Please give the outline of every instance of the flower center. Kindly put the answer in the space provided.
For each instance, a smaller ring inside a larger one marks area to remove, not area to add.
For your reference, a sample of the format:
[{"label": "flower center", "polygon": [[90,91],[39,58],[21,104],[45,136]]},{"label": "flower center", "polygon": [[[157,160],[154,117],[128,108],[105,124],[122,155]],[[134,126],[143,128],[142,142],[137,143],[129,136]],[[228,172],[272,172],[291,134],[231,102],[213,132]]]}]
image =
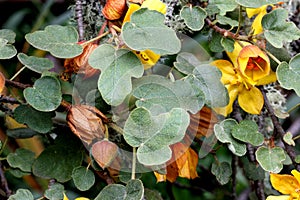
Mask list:
[{"label": "flower center", "polygon": [[263,71],[264,70],[263,67],[265,63],[264,59],[260,57],[250,57],[247,64],[246,68],[250,70],[255,70],[255,71],[259,70]]}]

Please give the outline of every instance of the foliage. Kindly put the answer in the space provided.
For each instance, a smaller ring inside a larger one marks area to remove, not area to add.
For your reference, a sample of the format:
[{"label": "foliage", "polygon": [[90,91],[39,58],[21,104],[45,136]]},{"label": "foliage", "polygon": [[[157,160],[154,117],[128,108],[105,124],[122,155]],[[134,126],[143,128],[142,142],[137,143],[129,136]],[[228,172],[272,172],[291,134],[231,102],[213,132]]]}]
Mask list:
[{"label": "foliage", "polygon": [[[251,1],[239,0],[184,1],[158,0],[75,1],[71,8],[74,12],[68,24],[39,24],[54,2],[49,0],[44,5],[38,22],[31,31],[17,37],[16,31],[4,28],[0,30],[0,98],[1,120],[5,123],[0,127],[1,151],[0,177],[2,185],[0,198],[13,199],[134,199],[235,199],[246,194],[252,199],[277,199],[275,189],[286,195],[281,199],[298,198],[300,165],[299,160],[299,104],[300,84],[299,80],[300,52],[291,52],[290,44],[295,40],[299,42],[300,36],[299,22],[287,21],[292,11],[285,2],[260,0]],[[26,43],[21,51],[18,45],[20,41]],[[279,174],[290,170],[294,176]]]}]

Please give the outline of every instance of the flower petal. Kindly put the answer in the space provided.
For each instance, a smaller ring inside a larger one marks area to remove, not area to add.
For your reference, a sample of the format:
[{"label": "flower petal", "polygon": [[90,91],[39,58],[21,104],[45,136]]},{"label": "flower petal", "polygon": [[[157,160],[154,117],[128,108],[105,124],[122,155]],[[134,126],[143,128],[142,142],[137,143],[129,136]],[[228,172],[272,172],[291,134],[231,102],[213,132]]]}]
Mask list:
[{"label": "flower petal", "polygon": [[238,56],[238,66],[241,73],[247,80],[251,85],[256,85],[257,81],[269,75],[271,70],[270,63],[270,61],[267,55],[258,47],[254,45],[248,45],[243,47]]},{"label": "flower petal", "polygon": [[133,51],[137,57],[139,57],[140,60],[144,66],[144,69],[148,69],[152,67],[154,65],[155,65],[158,60],[159,60],[160,56],[161,55],[157,54],[150,50],[145,50],[143,51]]},{"label": "flower petal", "polygon": [[292,200],[290,196],[285,195],[282,195],[278,196],[268,196],[266,200]]},{"label": "flower petal", "polygon": [[123,20],[123,23],[131,21],[130,20],[130,16],[131,18],[132,13],[141,8],[140,7],[140,6],[136,4],[130,4],[130,5]]},{"label": "flower petal", "polygon": [[218,108],[214,108],[215,111],[219,114],[224,115],[222,116],[227,116],[228,114],[232,112],[233,108],[232,107],[234,102],[238,95],[239,90],[237,85],[230,85],[226,86],[228,91],[229,97],[230,99],[228,105],[226,107]]},{"label": "flower petal", "polygon": [[271,70],[269,75],[259,80],[258,81],[256,85],[265,85],[276,81],[277,79],[276,73],[275,72]]},{"label": "flower petal", "polygon": [[232,63],[226,60],[216,60],[211,63],[210,64],[217,67],[217,68],[221,70],[222,74],[221,82],[224,84],[235,84],[237,79],[236,74],[235,70],[234,72],[234,68],[232,64]]},{"label": "flower petal", "polygon": [[294,193],[299,189],[299,184],[296,178],[290,175],[286,175],[286,174],[283,175],[279,174],[275,174],[271,173],[270,176],[270,180],[273,187],[277,190],[283,194],[288,194],[292,195]]},{"label": "flower petal", "polygon": [[166,14],[166,10],[167,10],[166,4],[165,4],[159,0],[145,0],[142,5],[141,7],[143,8],[147,8],[151,10],[155,10],[164,14]]},{"label": "flower petal", "polygon": [[263,106],[264,102],[263,96],[261,92],[258,88],[254,87],[250,87],[249,89],[246,89],[246,87],[243,87],[242,90],[240,90],[238,98],[238,102],[241,108],[245,111],[251,114],[259,114]]},{"label": "flower petal", "polygon": [[[299,172],[296,170],[292,170],[292,172],[291,172],[293,176],[297,179],[299,185],[300,187],[300,172]],[[300,188],[299,187],[299,189],[300,189]]]}]

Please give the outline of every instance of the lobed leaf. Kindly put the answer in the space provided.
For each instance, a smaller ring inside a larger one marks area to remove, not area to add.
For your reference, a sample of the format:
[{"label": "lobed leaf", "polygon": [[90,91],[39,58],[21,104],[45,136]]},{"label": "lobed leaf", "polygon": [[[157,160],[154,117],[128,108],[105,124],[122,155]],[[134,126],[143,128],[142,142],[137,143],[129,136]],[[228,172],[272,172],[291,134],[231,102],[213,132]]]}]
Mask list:
[{"label": "lobed leaf", "polygon": [[239,5],[234,1],[236,0],[211,0],[210,3],[211,4],[215,5],[219,8],[220,14],[221,15],[225,15],[226,13],[227,12],[232,11]]},{"label": "lobed leaf", "polygon": [[264,141],[264,136],[260,133],[258,131],[258,127],[256,123],[254,121],[250,120],[243,120],[237,125],[233,127],[232,132],[232,136],[237,139],[244,142],[249,143],[255,146],[257,146],[261,145]]},{"label": "lobed leaf", "polygon": [[269,147],[260,146],[255,153],[256,158],[261,167],[266,171],[274,173],[278,173],[282,170],[283,166],[282,162],[286,159],[286,156],[283,149],[281,147],[267,148]]},{"label": "lobed leaf", "polygon": [[149,75],[136,80],[133,83],[134,87],[133,91],[133,95],[138,99],[136,102],[137,107],[144,107],[148,109],[153,114],[158,114],[162,113],[167,112],[174,108],[181,108],[187,111],[194,113],[198,112],[204,104],[204,94],[199,90],[194,90],[192,86],[187,82],[179,80],[172,82],[168,79],[161,76],[155,75]]},{"label": "lobed leaf", "polygon": [[19,53],[17,56],[18,60],[26,67],[38,73],[43,73],[44,71],[48,71],[48,70],[53,68],[54,66],[53,62],[52,62],[47,58],[41,58],[33,56],[27,56],[27,55],[23,53]]},{"label": "lobed leaf", "polygon": [[49,112],[54,110],[60,105],[62,98],[62,94],[59,80],[52,76],[44,76],[39,79],[35,81],[33,87],[27,88],[24,91],[24,96],[27,102],[34,108],[39,111],[45,112]]},{"label": "lobed leaf", "polygon": [[29,44],[30,44],[36,48],[43,50],[48,51],[54,56],[60,58],[70,58],[75,57],[79,55],[83,52],[83,49],[81,45],[77,44],[78,40],[78,34],[75,28],[70,26],[50,25],[43,30],[32,32],[25,35],[25,38]]},{"label": "lobed leaf", "polygon": [[221,185],[223,185],[229,182],[230,179],[232,174],[232,170],[230,164],[226,162],[223,162],[219,163],[213,163],[212,166],[211,171],[216,177],[218,181]]},{"label": "lobed leaf", "polygon": [[122,103],[126,97],[132,90],[131,77],[140,78],[143,74],[144,70],[143,66],[138,58],[130,51],[126,49],[120,49],[116,50],[112,45],[104,44],[95,49],[89,58],[89,63],[93,68],[100,69],[101,73],[98,82],[98,88],[103,98],[107,103],[111,105],[116,106]]},{"label": "lobed leaf", "polygon": [[149,49],[158,54],[162,55],[171,54],[175,54],[179,52],[181,45],[180,41],[177,37],[175,31],[167,27],[164,23],[165,18],[163,14],[159,12],[154,10],[150,10],[146,8],[142,8],[132,13],[130,22],[126,22],[122,27],[121,35],[126,45],[130,48],[134,50],[141,51]]},{"label": "lobed leaf", "polygon": [[74,168],[72,174],[72,178],[77,189],[81,190],[79,191],[84,191],[88,190],[94,185],[95,181],[95,177],[93,172],[85,167],[79,166],[81,167]]},{"label": "lobed leaf", "polygon": [[277,48],[279,48],[283,47],[283,43],[286,42],[290,42],[294,40],[296,40],[300,38],[300,31],[298,27],[292,22],[287,22],[286,20],[288,17],[288,11],[284,9],[276,9],[271,12],[265,15],[262,19],[262,25],[264,29],[264,35],[269,43]]},{"label": "lobed leaf", "polygon": [[248,1],[250,0],[235,0],[238,4],[245,7],[254,8],[258,8],[264,5],[270,4],[274,4],[282,1],[276,0],[254,0]]},{"label": "lobed leaf", "polygon": [[35,155],[34,152],[31,151],[26,149],[20,148],[13,153],[11,153],[7,156],[7,160],[10,166],[14,168],[18,168],[25,172],[31,172],[31,168],[33,163],[35,159]]},{"label": "lobed leaf", "polygon": [[227,119],[214,126],[215,135],[219,141],[223,143],[227,143],[228,145],[229,150],[233,151],[231,152],[238,156],[242,156],[246,154],[246,145],[241,143],[233,138],[231,134],[231,133],[233,129],[237,124],[237,123],[235,120],[231,119]]},{"label": "lobed leaf", "polygon": [[186,130],[189,124],[189,116],[187,112],[180,108],[173,108],[170,112],[161,114],[156,116],[152,116],[149,110],[142,107],[133,110],[130,114],[125,124],[124,131],[124,138],[128,144],[134,147],[139,147],[137,151],[137,158],[139,162],[145,165],[159,165],[164,163],[170,159],[172,155],[172,152],[169,146],[178,142],[183,138]]},{"label": "lobed leaf", "polygon": [[188,28],[189,28],[194,31],[198,31],[202,29],[204,25],[204,19],[205,19],[207,15],[205,10],[199,6],[189,7],[190,6],[185,6],[181,8],[180,15],[182,19],[183,19]]},{"label": "lobed leaf", "polygon": [[34,200],[34,198],[31,192],[27,189],[18,189],[15,194],[14,194],[10,196],[9,196],[8,200]]},{"label": "lobed leaf", "polygon": [[16,48],[12,45],[15,41],[16,34],[11,30],[7,29],[1,29],[0,32],[0,59],[9,59],[13,57],[17,54],[17,52]]},{"label": "lobed leaf", "polygon": [[276,76],[277,74],[278,81],[283,88],[288,89],[293,89],[299,97],[300,95],[300,81],[299,83],[300,75],[300,54],[298,54],[290,60],[289,64],[285,63],[287,62],[282,62],[278,67],[276,71]]},{"label": "lobed leaf", "polygon": [[45,194],[44,194],[46,198],[50,200],[54,200],[63,199],[64,197],[64,186],[62,184],[58,183],[54,183],[54,184],[49,186],[49,187],[45,192]]}]

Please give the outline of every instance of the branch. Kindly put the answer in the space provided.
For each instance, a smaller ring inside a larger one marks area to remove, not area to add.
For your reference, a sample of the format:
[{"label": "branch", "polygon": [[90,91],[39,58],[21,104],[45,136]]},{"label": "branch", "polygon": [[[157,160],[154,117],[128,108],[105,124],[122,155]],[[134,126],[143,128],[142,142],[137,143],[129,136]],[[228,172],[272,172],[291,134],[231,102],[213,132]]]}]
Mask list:
[{"label": "branch", "polygon": [[24,89],[28,87],[31,87],[31,85],[27,84],[19,83],[21,82],[12,81],[8,79],[6,79],[5,82],[5,84],[10,86],[22,89]]},{"label": "branch", "polygon": [[12,193],[13,192],[9,189],[7,181],[2,168],[2,164],[0,161],[0,172],[1,186],[4,191],[6,195],[6,197],[9,197]]},{"label": "branch", "polygon": [[[272,121],[275,128],[277,132],[281,138],[281,141],[284,136],[286,132],[285,132],[280,123],[277,117],[275,116],[274,111],[274,110],[271,105],[269,101],[263,88],[261,86],[260,89],[263,95],[264,99],[265,106],[270,115]],[[300,165],[297,164],[297,162],[295,162],[296,154],[294,148],[286,143],[285,141],[282,141],[284,146],[287,153],[288,154],[297,170],[300,171]]]},{"label": "branch", "polygon": [[0,103],[8,103],[15,104],[19,104],[20,102],[14,98],[2,95],[0,95]]}]

